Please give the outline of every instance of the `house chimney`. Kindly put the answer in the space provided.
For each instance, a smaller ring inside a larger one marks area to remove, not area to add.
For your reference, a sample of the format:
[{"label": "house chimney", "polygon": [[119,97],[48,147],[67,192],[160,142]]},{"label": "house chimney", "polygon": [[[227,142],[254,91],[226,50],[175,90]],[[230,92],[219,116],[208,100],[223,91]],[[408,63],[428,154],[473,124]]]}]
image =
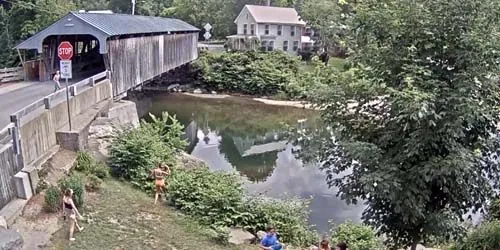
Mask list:
[{"label": "house chimney", "polygon": [[266,6],[271,6],[271,0],[267,0]]}]

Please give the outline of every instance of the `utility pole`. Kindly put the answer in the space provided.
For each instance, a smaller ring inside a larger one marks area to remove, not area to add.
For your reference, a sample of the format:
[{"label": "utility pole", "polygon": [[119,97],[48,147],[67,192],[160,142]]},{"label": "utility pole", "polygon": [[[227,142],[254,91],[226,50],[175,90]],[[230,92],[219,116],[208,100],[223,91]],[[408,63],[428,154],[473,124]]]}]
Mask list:
[{"label": "utility pole", "polygon": [[135,13],[135,10],[136,0],[131,0],[132,4],[132,15],[136,14]]}]

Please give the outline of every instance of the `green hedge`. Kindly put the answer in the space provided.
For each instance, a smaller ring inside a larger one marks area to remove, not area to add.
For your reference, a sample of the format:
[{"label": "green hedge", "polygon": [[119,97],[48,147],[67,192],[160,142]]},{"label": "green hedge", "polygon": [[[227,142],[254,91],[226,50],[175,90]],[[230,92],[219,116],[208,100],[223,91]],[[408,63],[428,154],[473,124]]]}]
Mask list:
[{"label": "green hedge", "polygon": [[265,53],[259,52],[250,51],[246,52],[220,53],[202,53],[199,59],[193,63],[194,68],[199,70],[203,81],[210,87],[219,91],[236,92],[255,95],[275,95],[281,92],[288,93],[290,84],[294,82],[299,70],[301,63],[298,57],[294,57],[278,51]]},{"label": "green hedge", "polygon": [[450,248],[456,250],[493,250],[500,249],[500,220],[494,220],[492,221],[483,223],[473,230],[463,239],[457,243],[455,247]]}]

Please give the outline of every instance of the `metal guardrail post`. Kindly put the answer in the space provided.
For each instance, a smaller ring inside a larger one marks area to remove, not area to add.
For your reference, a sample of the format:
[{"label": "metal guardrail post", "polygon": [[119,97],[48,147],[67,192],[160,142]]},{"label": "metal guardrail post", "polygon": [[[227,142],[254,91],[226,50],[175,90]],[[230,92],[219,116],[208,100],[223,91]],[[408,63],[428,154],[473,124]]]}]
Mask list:
[{"label": "metal guardrail post", "polygon": [[49,97],[45,97],[44,100],[45,109],[50,109],[51,107],[51,102]]},{"label": "metal guardrail post", "polygon": [[18,127],[15,126],[9,129],[11,130],[10,132],[12,136],[13,148],[16,155],[20,155],[21,151],[20,144],[19,136],[19,132]]},{"label": "metal guardrail post", "polygon": [[75,85],[71,85],[73,86],[70,86],[70,92],[71,96],[75,96],[79,93],[77,93],[77,89]]},{"label": "metal guardrail post", "polygon": [[20,123],[20,120],[17,114],[12,114],[14,115],[10,115],[10,118],[11,122],[15,124],[15,127],[19,127]]}]

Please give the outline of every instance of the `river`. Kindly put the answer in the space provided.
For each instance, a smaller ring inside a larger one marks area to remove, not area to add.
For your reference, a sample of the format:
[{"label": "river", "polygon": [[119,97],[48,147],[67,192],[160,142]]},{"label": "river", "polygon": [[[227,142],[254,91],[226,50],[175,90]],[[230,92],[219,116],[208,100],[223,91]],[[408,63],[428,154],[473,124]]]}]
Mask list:
[{"label": "river", "polygon": [[330,227],[330,221],[336,224],[347,221],[360,222],[363,205],[349,205],[335,196],[337,189],[329,189],[325,180],[325,173],[319,170],[317,166],[305,164],[292,153],[293,146],[284,138],[285,124],[292,126],[315,126],[319,115],[314,111],[297,108],[267,105],[244,98],[231,97],[222,99],[211,99],[195,97],[179,94],[159,94],[151,97],[152,103],[148,110],[153,114],[158,115],[165,111],[175,115],[187,128],[188,137],[195,138],[189,148],[189,152],[194,156],[207,162],[211,169],[226,171],[236,170],[249,181],[245,184],[246,191],[276,198],[291,196],[312,199],[309,209],[311,210],[309,221],[319,233],[325,233]]}]

